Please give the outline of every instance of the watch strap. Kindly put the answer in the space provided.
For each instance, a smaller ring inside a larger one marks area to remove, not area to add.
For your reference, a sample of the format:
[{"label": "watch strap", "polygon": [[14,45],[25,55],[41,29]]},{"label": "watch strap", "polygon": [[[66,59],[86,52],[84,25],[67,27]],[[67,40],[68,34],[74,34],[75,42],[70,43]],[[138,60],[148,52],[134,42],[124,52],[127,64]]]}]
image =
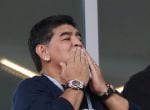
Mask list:
[{"label": "watch strap", "polygon": [[110,84],[106,84],[107,88],[107,91],[100,94],[99,93],[100,98],[104,101],[111,97],[114,93],[117,93],[118,94],[117,90],[115,90],[115,88]]}]

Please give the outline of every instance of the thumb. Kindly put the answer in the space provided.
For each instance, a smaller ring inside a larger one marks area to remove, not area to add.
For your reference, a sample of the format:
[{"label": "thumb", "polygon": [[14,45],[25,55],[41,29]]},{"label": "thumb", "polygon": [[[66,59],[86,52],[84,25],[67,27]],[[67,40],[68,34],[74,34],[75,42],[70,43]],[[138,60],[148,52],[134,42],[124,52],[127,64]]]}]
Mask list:
[{"label": "thumb", "polygon": [[62,75],[66,69],[66,64],[62,62],[60,62],[61,70]]}]

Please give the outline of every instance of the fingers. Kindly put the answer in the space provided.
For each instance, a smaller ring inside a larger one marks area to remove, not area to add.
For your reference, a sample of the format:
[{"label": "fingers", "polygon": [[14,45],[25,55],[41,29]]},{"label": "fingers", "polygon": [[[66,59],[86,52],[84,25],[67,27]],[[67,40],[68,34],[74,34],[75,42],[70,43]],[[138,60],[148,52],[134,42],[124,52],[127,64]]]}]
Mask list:
[{"label": "fingers", "polygon": [[88,59],[89,65],[93,65],[94,63],[94,62],[88,52],[86,50],[87,61]]},{"label": "fingers", "polygon": [[77,63],[75,64],[80,64],[80,63],[84,65],[89,65],[88,57],[87,57],[85,49],[81,49],[80,47],[74,47],[71,51],[71,52],[68,62],[70,64]]},{"label": "fingers", "polygon": [[84,49],[87,57],[88,57],[88,60],[92,63],[96,65],[98,65],[96,63],[87,51]]},{"label": "fingers", "polygon": [[85,51],[88,62],[90,75],[90,78],[94,77],[97,73],[98,71],[99,73],[99,67],[92,58],[86,50]]},{"label": "fingers", "polygon": [[79,47],[76,48],[75,60],[74,61],[79,63],[81,60],[81,48]]},{"label": "fingers", "polygon": [[71,53],[76,55],[72,55],[74,58],[74,60],[71,60],[77,63],[88,64],[88,61],[86,55],[85,50],[84,50],[79,47],[77,47],[74,53]]},{"label": "fingers", "polygon": [[75,60],[75,56],[77,49],[78,48],[73,48],[71,51],[70,57],[68,62],[74,62]]},{"label": "fingers", "polygon": [[91,59],[88,55],[88,59],[89,67],[90,71],[92,72],[95,68],[92,61],[91,60]]},{"label": "fingers", "polygon": [[96,66],[97,67],[98,66],[94,60],[92,58],[89,53],[85,50],[86,55],[89,63],[89,65],[93,67],[94,66],[95,67]]},{"label": "fingers", "polygon": [[[69,57],[69,62],[82,62],[80,61],[84,59],[81,58],[84,58],[85,54],[86,53],[83,53],[81,48],[79,47],[75,47],[71,50],[70,59]],[[83,56],[83,54],[84,54],[84,55]]]}]

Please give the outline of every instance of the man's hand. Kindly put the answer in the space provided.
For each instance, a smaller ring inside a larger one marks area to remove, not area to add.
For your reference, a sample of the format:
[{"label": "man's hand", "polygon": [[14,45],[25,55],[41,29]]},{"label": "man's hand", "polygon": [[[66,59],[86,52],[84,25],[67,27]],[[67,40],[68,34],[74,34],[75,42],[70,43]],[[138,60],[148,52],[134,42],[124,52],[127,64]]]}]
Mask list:
[{"label": "man's hand", "polygon": [[[106,83],[103,77],[101,69],[99,67],[90,56],[87,52],[88,61],[90,66],[91,75],[91,79],[89,83],[89,85],[91,89],[91,92],[92,90],[95,94],[99,95],[98,94],[102,92],[106,92],[107,90]],[[104,102],[108,108],[110,110],[128,110],[129,106],[128,101],[119,95],[117,94],[112,95],[109,99],[108,99]]]},{"label": "man's hand", "polygon": [[90,80],[89,84],[91,91],[92,91],[96,94],[100,94],[99,93],[107,91],[106,83],[103,77],[103,75],[101,69],[99,67],[87,52],[86,51],[86,55],[88,59],[90,70],[91,77]]},{"label": "man's hand", "polygon": [[65,83],[70,80],[74,80],[75,79],[81,81],[85,84],[85,87],[88,83],[89,79],[89,66],[87,57],[85,57],[86,55],[84,50],[79,47],[74,47],[71,52],[70,58],[69,59],[67,63],[68,64],[62,63],[60,64],[62,68],[62,72],[61,77],[62,78],[64,83]]},{"label": "man's hand", "polygon": [[[60,64],[62,68],[61,79],[62,79],[64,84],[70,80],[78,80],[83,82],[85,86],[88,84],[89,80],[89,66],[88,62],[85,52],[79,47],[74,47],[71,52],[69,60],[68,59],[67,64],[63,63]],[[76,90],[69,88],[65,90],[61,96],[62,97],[69,101],[71,103],[75,110],[79,110],[84,94],[84,92],[80,90]]]}]

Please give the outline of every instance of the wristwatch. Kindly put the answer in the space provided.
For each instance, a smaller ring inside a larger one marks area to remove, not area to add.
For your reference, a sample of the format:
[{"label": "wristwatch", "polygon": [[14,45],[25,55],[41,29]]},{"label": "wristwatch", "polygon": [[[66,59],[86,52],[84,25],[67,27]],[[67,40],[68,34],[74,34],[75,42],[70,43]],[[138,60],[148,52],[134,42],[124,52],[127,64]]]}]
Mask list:
[{"label": "wristwatch", "polygon": [[104,101],[106,100],[115,93],[119,94],[117,90],[110,84],[106,84],[107,88],[107,91],[105,92],[103,92],[99,94],[100,98]]},{"label": "wristwatch", "polygon": [[65,88],[71,88],[75,90],[80,90],[84,91],[85,87],[85,86],[83,82],[78,80],[70,80],[65,84]]}]

